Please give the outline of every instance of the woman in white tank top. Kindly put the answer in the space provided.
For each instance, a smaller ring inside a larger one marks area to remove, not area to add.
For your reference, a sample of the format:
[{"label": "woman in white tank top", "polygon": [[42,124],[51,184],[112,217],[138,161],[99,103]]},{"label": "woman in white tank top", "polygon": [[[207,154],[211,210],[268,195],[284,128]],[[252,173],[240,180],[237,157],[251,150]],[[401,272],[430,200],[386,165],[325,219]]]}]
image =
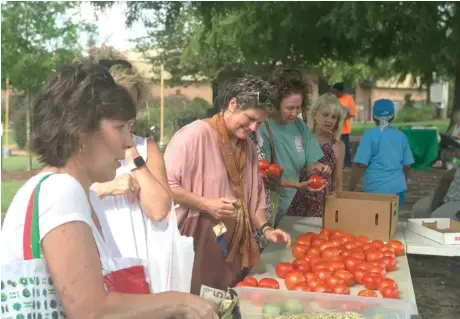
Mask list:
[{"label": "woman in white tank top", "polygon": [[[125,160],[121,161],[121,166],[117,171],[116,178],[110,182],[93,184],[92,188],[103,201],[106,215],[114,238],[122,256],[127,257],[137,257],[145,259],[146,257],[144,216],[155,221],[163,220],[168,214],[171,207],[171,195],[162,154],[157,144],[151,139],[133,135],[134,141],[134,147],[127,150]],[[102,60],[98,62],[109,70],[116,83],[128,89],[138,105],[145,99],[147,87],[143,79],[132,67],[130,63],[124,60]]]}]

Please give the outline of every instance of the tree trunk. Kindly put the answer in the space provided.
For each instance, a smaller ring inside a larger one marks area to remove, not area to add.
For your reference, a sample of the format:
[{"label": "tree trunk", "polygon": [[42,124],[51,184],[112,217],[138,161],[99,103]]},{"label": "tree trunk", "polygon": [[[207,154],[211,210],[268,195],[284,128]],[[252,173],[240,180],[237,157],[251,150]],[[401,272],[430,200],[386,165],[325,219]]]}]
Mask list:
[{"label": "tree trunk", "polygon": [[[30,101],[31,101],[30,97],[30,93],[27,89],[26,96],[26,118],[27,122],[26,120],[27,143],[27,149],[28,147],[28,146],[30,138]],[[29,159],[28,164],[28,171],[31,172],[32,170],[32,156],[30,152],[31,151],[28,151],[28,155]]]},{"label": "tree trunk", "polygon": [[460,53],[459,53],[456,60],[455,67],[455,77],[454,88],[453,107],[453,111],[458,110],[460,110]]}]

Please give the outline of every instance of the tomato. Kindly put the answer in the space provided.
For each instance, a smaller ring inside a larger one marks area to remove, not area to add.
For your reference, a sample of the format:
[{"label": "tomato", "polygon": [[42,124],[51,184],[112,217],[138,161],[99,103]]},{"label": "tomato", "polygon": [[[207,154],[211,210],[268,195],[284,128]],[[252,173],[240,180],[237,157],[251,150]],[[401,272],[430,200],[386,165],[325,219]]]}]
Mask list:
[{"label": "tomato", "polygon": [[361,284],[363,284],[363,278],[366,273],[366,271],[361,269],[356,269],[354,273],[354,278],[356,283]]},{"label": "tomato", "polygon": [[357,236],[355,239],[355,242],[365,243],[369,243],[369,239],[368,237],[364,235],[359,235],[361,236]]},{"label": "tomato", "polygon": [[401,241],[395,240],[390,240],[387,244],[387,246],[392,248],[395,252],[396,257],[397,256],[401,256],[405,255],[405,249],[404,245]]},{"label": "tomato", "polygon": [[369,297],[377,297],[377,293],[375,291],[367,289],[364,289],[358,292],[358,296]]},{"label": "tomato", "polygon": [[270,165],[269,161],[265,160],[266,159],[263,159],[259,160],[259,169],[262,170],[266,170],[269,166]]},{"label": "tomato", "polygon": [[392,287],[397,289],[398,287],[395,281],[389,278],[384,278],[380,283],[378,288],[380,292],[381,291],[386,287]]},{"label": "tomato", "polygon": [[341,238],[342,245],[344,245],[348,243],[354,243],[354,239],[355,240],[353,235],[345,235],[341,237]]},{"label": "tomato", "polygon": [[312,289],[313,292],[323,293],[327,293],[331,291],[325,284],[319,284],[317,285],[313,288]]},{"label": "tomato", "polygon": [[267,174],[265,170],[261,170],[259,171],[261,176],[263,177],[267,177]]},{"label": "tomato", "polygon": [[344,247],[342,248],[349,250],[351,250],[359,247],[358,246],[356,243],[352,242],[347,242],[341,246]]},{"label": "tomato", "polygon": [[295,259],[292,263],[295,269],[300,271],[304,273],[308,272],[310,269],[309,265],[309,261],[308,261],[304,259]]},{"label": "tomato", "polygon": [[371,250],[367,250],[366,255],[366,261],[370,262],[373,261],[379,260],[383,258],[384,256],[381,250],[373,249]]},{"label": "tomato", "polygon": [[323,250],[322,255],[323,258],[330,259],[336,256],[340,256],[341,254],[341,249],[336,247],[330,247]]},{"label": "tomato", "polygon": [[259,280],[259,287],[262,288],[279,289],[279,283],[276,279],[272,278],[263,278]]},{"label": "tomato", "polygon": [[375,273],[380,274],[384,279],[386,276],[386,269],[384,267],[380,266],[372,266],[367,269],[368,274],[369,273]]},{"label": "tomato", "polygon": [[331,260],[331,264],[334,270],[334,272],[340,271],[341,270],[345,270],[345,265],[343,261],[339,260]]},{"label": "tomato", "polygon": [[340,247],[342,244],[340,239],[332,239],[329,241],[332,245],[332,247]]},{"label": "tomato", "polygon": [[332,277],[333,273],[333,272],[327,269],[319,269],[313,272],[315,276],[319,279],[324,282],[329,278]]},{"label": "tomato", "polygon": [[327,228],[322,228],[320,232],[320,234],[324,234],[325,236],[330,237],[331,233],[331,230]]},{"label": "tomato", "polygon": [[294,268],[293,264],[289,263],[280,263],[276,265],[275,270],[276,273],[278,277],[284,279],[287,274],[291,271],[295,269]]},{"label": "tomato", "polygon": [[365,252],[370,249],[374,249],[376,248],[372,246],[371,243],[366,243],[368,244],[365,244],[362,248],[364,252]]},{"label": "tomato", "polygon": [[299,244],[295,244],[292,248],[292,254],[294,258],[302,258],[306,256],[307,251],[309,248],[308,246]]},{"label": "tomato", "polygon": [[356,249],[356,250],[351,251],[351,252],[350,256],[358,259],[364,261],[366,259],[366,255],[365,255],[364,251]]},{"label": "tomato", "polygon": [[314,257],[310,257],[310,261],[309,262],[310,268],[313,268],[314,265],[319,262],[324,261],[324,259],[322,257],[318,256],[312,256]]},{"label": "tomato", "polygon": [[316,279],[316,277],[313,273],[309,272],[305,273],[304,274],[304,275],[306,279],[307,283],[308,282],[313,279]]},{"label": "tomato", "polygon": [[396,270],[396,259],[392,257],[384,256],[381,261],[385,264],[385,267],[387,271],[392,271]]},{"label": "tomato", "polygon": [[316,263],[312,266],[312,271],[315,272],[317,270],[322,269],[326,269],[332,272],[334,271],[334,269],[331,263],[326,261],[320,261]]},{"label": "tomato", "polygon": [[385,255],[383,256],[392,257],[396,257],[395,250],[393,248],[385,246],[386,247],[382,248],[382,253]]},{"label": "tomato", "polygon": [[251,284],[255,286],[253,287],[257,287],[258,286],[258,282],[256,278],[252,277],[247,277],[242,281],[247,282]]},{"label": "tomato", "polygon": [[235,286],[236,287],[255,287],[255,286],[248,282],[242,281],[238,282]]},{"label": "tomato", "polygon": [[325,281],[327,282],[325,282],[328,287],[332,288],[338,285],[344,285],[345,283],[343,279],[334,275],[332,276]]},{"label": "tomato", "polygon": [[293,289],[291,290],[298,291],[303,291],[310,292],[311,290],[309,286],[306,282],[301,283],[297,284],[293,287]]},{"label": "tomato", "polygon": [[341,255],[343,258],[347,258],[351,256],[352,255],[352,251],[344,249],[341,254]]},{"label": "tomato", "polygon": [[370,272],[366,273],[362,279],[363,284],[365,288],[374,290],[379,288],[379,286],[383,278],[380,274]]},{"label": "tomato", "polygon": [[345,235],[347,234],[342,230],[331,230],[330,236],[332,237],[337,236],[339,237]]},{"label": "tomato", "polygon": [[367,271],[368,268],[371,267],[370,263],[366,262],[362,262],[356,266],[356,269],[360,269],[366,271]]},{"label": "tomato", "polygon": [[311,244],[311,239],[314,234],[315,233],[305,233],[307,234],[303,234],[299,236],[298,236],[295,242],[296,244],[300,244],[308,246]]},{"label": "tomato", "polygon": [[383,241],[379,240],[375,240],[371,242],[371,246],[375,249],[380,249],[384,247],[385,245]]},{"label": "tomato", "polygon": [[326,242],[320,246],[320,249],[323,253],[327,248],[331,248],[333,247],[331,242],[327,242],[329,241]]},{"label": "tomato", "polygon": [[383,298],[398,299],[399,297],[399,293],[397,288],[388,286],[382,289],[381,292]]},{"label": "tomato", "polygon": [[313,292],[313,289],[319,285],[324,285],[324,282],[317,278],[314,278],[308,281],[308,285]]},{"label": "tomato", "polygon": [[386,265],[385,264],[382,260],[381,258],[380,260],[378,260],[370,262],[371,267],[372,266],[376,266],[386,269]]},{"label": "tomato", "polygon": [[353,274],[345,270],[340,270],[336,272],[335,273],[334,275],[338,277],[343,279],[345,285],[350,286],[353,284],[354,280],[354,278]]},{"label": "tomato", "polygon": [[284,279],[285,281],[285,285],[288,290],[290,290],[297,284],[304,282],[306,282],[306,279],[302,272],[297,270],[292,270],[294,271],[289,272]]},{"label": "tomato", "polygon": [[318,189],[322,187],[325,183],[325,181],[321,176],[317,175],[314,175],[309,178],[310,185],[309,183],[309,186],[313,189]]},{"label": "tomato", "polygon": [[321,256],[321,250],[317,247],[310,247],[307,251],[306,256],[310,257],[317,256]]},{"label": "tomato", "polygon": [[279,177],[281,174],[281,168],[276,164],[270,164],[268,168],[267,167],[267,172],[274,176]]},{"label": "tomato", "polygon": [[344,263],[345,267],[346,270],[352,273],[354,273],[356,266],[362,262],[358,259],[353,257],[348,257],[344,259]]},{"label": "tomato", "polygon": [[346,285],[340,284],[332,288],[332,292],[338,294],[348,295],[350,294],[350,290],[348,286]]},{"label": "tomato", "polygon": [[315,247],[319,247],[325,243],[326,243],[326,239],[324,238],[318,237],[317,235],[313,237],[311,242],[311,246]]}]

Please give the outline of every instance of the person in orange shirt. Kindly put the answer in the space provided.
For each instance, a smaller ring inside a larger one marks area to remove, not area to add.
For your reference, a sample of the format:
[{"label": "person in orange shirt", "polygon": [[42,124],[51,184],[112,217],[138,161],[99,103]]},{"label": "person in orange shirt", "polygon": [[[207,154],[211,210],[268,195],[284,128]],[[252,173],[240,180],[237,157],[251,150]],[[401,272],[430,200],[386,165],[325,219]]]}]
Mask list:
[{"label": "person in orange shirt", "polygon": [[344,167],[351,167],[351,151],[349,139],[351,132],[351,118],[355,117],[357,111],[356,107],[355,102],[352,96],[344,93],[344,87],[343,83],[335,83],[332,88],[332,92],[338,99],[347,115],[346,116],[343,125],[341,137],[342,142],[345,144],[345,148]]}]

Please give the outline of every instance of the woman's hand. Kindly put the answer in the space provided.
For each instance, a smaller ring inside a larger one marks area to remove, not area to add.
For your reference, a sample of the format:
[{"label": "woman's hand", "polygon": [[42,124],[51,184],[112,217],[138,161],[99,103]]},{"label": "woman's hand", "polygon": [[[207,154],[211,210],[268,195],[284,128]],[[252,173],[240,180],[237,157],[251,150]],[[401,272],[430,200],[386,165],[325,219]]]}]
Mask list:
[{"label": "woman's hand", "polygon": [[310,192],[319,192],[323,190],[327,187],[328,183],[325,181],[323,185],[319,188],[311,188],[310,186],[313,182],[314,181],[310,179],[306,181],[298,183],[298,189],[302,189],[306,190]]},{"label": "woman's hand", "polygon": [[215,218],[219,220],[223,218],[235,217],[237,211],[238,205],[236,200],[225,198],[218,198],[212,199],[206,198],[208,199],[204,199],[204,203],[205,211],[210,214]]},{"label": "woman's hand", "polygon": [[272,191],[276,191],[277,188],[281,186],[282,174],[283,176],[284,169],[282,168],[280,168],[281,172],[279,176],[272,175],[268,170],[266,173],[266,177],[264,176],[262,177],[265,184],[267,188],[268,188]]},{"label": "woman's hand", "polygon": [[291,243],[291,238],[289,234],[284,231],[280,229],[274,229],[270,227],[264,231],[264,236],[267,240],[268,241],[275,243],[285,242],[286,244],[286,248],[290,247]]},{"label": "woman's hand", "polygon": [[129,174],[124,174],[117,177],[110,182],[103,184],[108,184],[110,183],[109,187],[111,190],[111,195],[126,195],[128,198],[128,202],[132,204],[136,201],[139,195],[140,186],[136,179]]},{"label": "woman's hand", "polygon": [[317,163],[313,163],[309,168],[309,171],[312,173],[323,174],[330,175],[332,172],[332,168],[328,165],[318,162],[315,162]]}]

